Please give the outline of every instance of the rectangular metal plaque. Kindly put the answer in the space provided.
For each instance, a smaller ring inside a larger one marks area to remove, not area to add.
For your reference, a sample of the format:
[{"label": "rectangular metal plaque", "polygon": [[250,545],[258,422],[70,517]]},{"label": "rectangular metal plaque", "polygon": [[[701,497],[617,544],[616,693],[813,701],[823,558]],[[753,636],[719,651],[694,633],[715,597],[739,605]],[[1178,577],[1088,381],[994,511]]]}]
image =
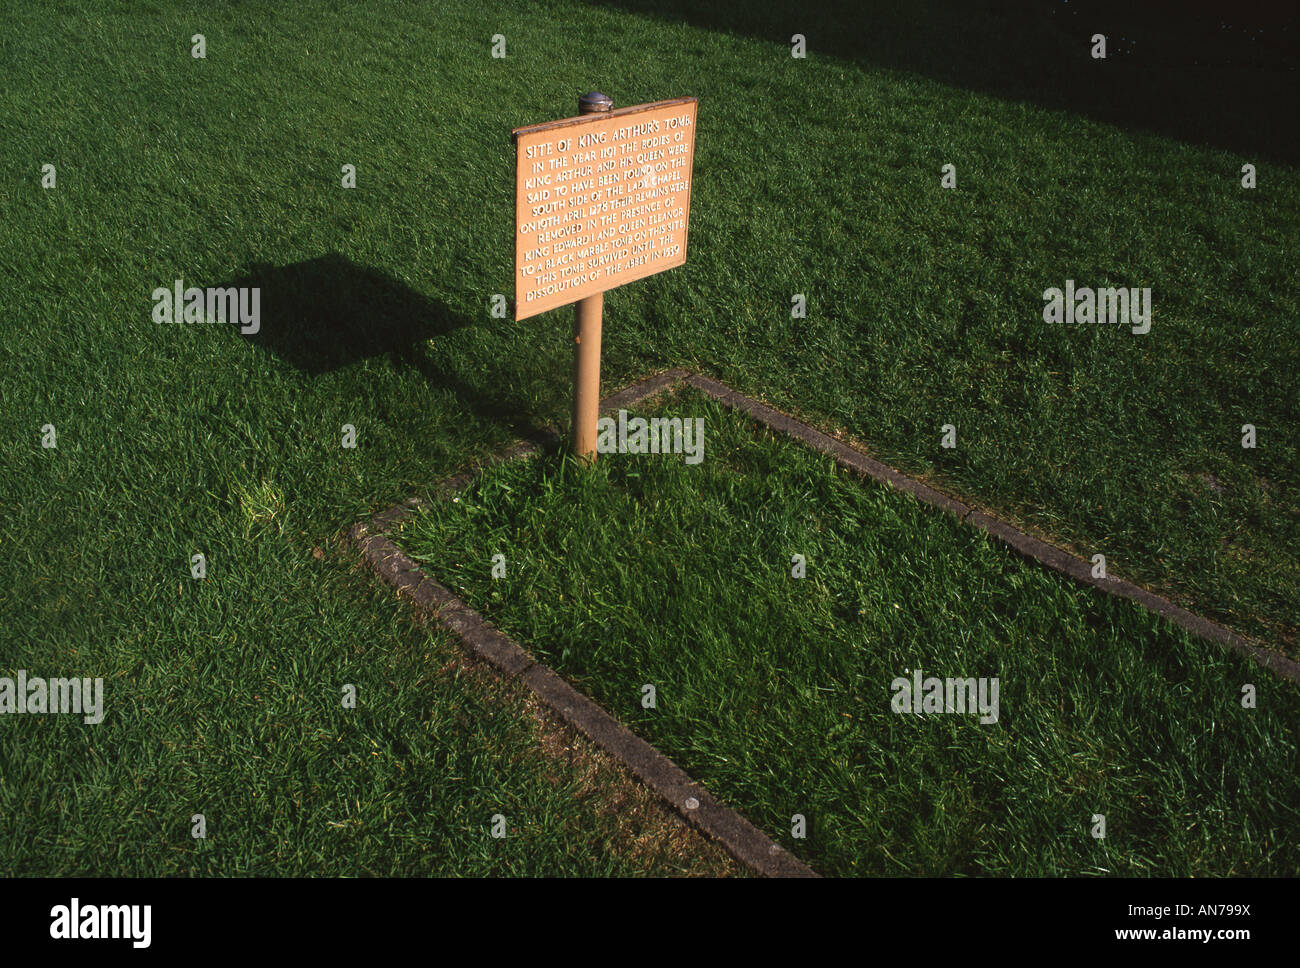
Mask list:
[{"label": "rectangular metal plaque", "polygon": [[686,257],[697,106],[696,98],[680,98],[516,129],[515,319],[522,319],[685,263]]}]

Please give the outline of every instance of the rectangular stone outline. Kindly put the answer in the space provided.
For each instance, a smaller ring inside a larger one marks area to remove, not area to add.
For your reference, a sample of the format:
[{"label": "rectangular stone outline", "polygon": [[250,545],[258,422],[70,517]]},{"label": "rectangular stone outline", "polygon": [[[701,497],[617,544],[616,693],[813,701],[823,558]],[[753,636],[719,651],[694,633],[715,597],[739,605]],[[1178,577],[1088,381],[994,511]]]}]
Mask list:
[{"label": "rectangular stone outline", "polygon": [[[716,839],[736,859],[763,876],[814,877],[820,876],[739,814],[719,802],[660,751],[641,739],[432,578],[385,536],[408,516],[427,499],[413,498],[351,528],[348,535],[379,575],[461,640],[470,653],[490,663],[508,679],[519,679],[530,688],[540,703],[615,758],[691,824]],[[838,465],[944,511],[1004,543],[1024,557],[1100,591],[1132,600],[1201,638],[1224,644],[1285,678],[1300,684],[1300,664],[1128,581],[1112,577],[1093,578],[1091,564],[982,511],[978,511],[780,411],[736,391],[717,380],[677,367],[637,382],[601,401],[601,413],[612,413],[684,383],[767,426],[832,457]],[[484,468],[535,453],[559,437],[544,430],[488,458],[480,467],[454,475],[435,487],[433,498],[467,487]]]},{"label": "rectangular stone outline", "polygon": [[[411,499],[351,528],[349,534],[377,573],[459,639],[471,654],[488,662],[507,678],[524,682],[542,705],[612,756],[664,800],[690,824],[717,840],[735,859],[761,875],[779,877],[816,877],[820,876],[734,810],[722,804],[663,753],[647,743],[545,665],[537,662],[526,650],[424,572],[385,535],[425,500]],[[683,370],[671,370],[639,382],[602,401],[602,413],[625,408],[679,384],[688,374]],[[516,444],[488,460],[484,467],[537,452],[550,434],[541,434]],[[471,483],[478,470],[450,477],[435,489],[435,495],[446,495]]]},{"label": "rectangular stone outline", "polygon": [[1023,556],[1095,589],[1134,601],[1197,636],[1230,647],[1285,678],[1300,683],[1300,664],[1276,651],[1258,645],[1219,624],[1191,612],[1131,582],[1111,576],[1093,578],[1091,564],[984,512],[975,510],[920,481],[907,476],[792,417],[729,388],[725,384],[698,374],[689,374],[684,381],[732,409],[741,411],[772,429],[784,433],[832,457],[841,467],[912,495],[916,499],[943,510],[1010,546]]}]

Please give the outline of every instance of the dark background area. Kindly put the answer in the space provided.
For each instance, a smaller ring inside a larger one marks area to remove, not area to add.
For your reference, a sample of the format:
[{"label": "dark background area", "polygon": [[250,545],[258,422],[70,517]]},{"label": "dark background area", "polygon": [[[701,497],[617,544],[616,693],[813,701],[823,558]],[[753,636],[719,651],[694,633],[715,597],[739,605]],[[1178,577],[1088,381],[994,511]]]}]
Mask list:
[{"label": "dark background area", "polygon": [[[882,68],[923,75],[937,81],[1007,99],[1026,101],[1134,129],[1241,152],[1250,159],[1300,163],[1300,127],[1297,123],[1299,4],[1294,0],[970,0],[966,2],[874,0],[777,0],[759,5],[746,0],[590,0],[595,4],[716,30],[788,43],[794,33],[805,35],[809,57],[836,57]],[[1098,32],[1107,37],[1107,57],[1102,63],[1091,58],[1092,36]]]}]

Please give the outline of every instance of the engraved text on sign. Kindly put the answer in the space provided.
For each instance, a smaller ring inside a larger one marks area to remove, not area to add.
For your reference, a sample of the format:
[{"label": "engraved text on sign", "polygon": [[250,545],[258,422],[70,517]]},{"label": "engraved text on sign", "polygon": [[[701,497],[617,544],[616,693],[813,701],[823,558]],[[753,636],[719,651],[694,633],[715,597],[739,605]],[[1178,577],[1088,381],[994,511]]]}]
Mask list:
[{"label": "engraved text on sign", "polygon": [[522,319],[685,263],[697,102],[693,97],[579,116],[572,119],[516,129],[515,319]]}]

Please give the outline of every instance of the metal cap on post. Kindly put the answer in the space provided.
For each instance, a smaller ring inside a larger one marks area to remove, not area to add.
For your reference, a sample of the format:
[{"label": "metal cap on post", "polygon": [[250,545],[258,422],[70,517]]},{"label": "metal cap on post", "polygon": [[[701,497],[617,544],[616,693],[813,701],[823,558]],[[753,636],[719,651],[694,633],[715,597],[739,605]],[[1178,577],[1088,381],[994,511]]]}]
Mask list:
[{"label": "metal cap on post", "polygon": [[[574,387],[572,419],[573,448],[575,455],[589,462],[596,460],[596,433],[599,405],[600,352],[603,304],[603,294],[598,293],[575,302],[574,331]],[[591,92],[579,98],[579,113],[586,114],[609,112],[613,107],[613,99],[600,92]]]},{"label": "metal cap on post", "polygon": [[614,105],[611,97],[599,92],[591,92],[579,98],[579,114],[597,113],[610,111]]}]

